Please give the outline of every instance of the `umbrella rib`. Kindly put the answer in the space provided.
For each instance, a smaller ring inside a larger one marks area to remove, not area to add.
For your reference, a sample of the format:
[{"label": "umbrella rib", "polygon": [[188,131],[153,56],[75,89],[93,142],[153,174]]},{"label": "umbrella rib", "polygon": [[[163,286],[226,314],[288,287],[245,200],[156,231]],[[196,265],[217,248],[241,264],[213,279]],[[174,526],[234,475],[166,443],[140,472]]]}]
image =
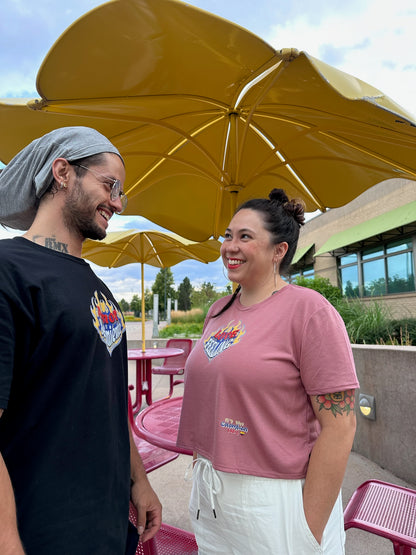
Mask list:
[{"label": "umbrella rib", "polygon": [[[236,100],[234,108],[237,109],[239,104],[243,98],[251,89],[251,88],[264,79],[270,74],[274,71],[279,68],[283,61],[281,58],[279,61],[270,67],[265,70],[260,74],[253,78],[248,82],[244,85]],[[259,103],[257,101],[256,105]],[[261,96],[264,97],[264,95]]]},{"label": "umbrella rib", "polygon": [[289,63],[298,58],[301,52],[294,48],[284,48],[274,52],[273,56],[261,66],[257,68],[256,72],[254,74],[250,74],[250,78],[248,82],[240,87],[240,92],[236,92],[236,100],[233,104],[236,110],[240,102],[250,89],[278,68],[282,62]]},{"label": "umbrella rib", "polygon": [[118,262],[124,253],[123,251],[125,250],[125,245],[131,245],[131,241],[133,240],[133,237],[127,237],[125,243],[121,243],[120,246],[114,247],[118,254],[113,262],[114,266]]},{"label": "umbrella rib", "polygon": [[[179,157],[169,158],[168,155],[163,155],[163,158],[158,165],[163,161],[167,161],[168,159],[172,159],[176,162],[178,162],[187,167],[197,170],[201,173],[208,177],[214,179],[212,180],[217,180],[217,178],[214,174],[202,169],[199,165],[191,161],[184,158]],[[140,156],[161,156],[160,152],[156,151],[147,151],[141,150],[136,152],[133,150],[129,151],[129,155]],[[126,195],[133,190],[131,189],[126,190]],[[150,169],[148,173],[150,175]]]},{"label": "umbrella rib", "polygon": [[[355,150],[361,152],[390,166],[398,170],[406,173],[414,179],[416,177],[416,173],[411,170],[392,161],[352,142],[341,138],[327,131],[322,131],[300,121],[289,118],[281,117],[281,116],[272,119],[278,119],[285,122],[296,124],[305,128],[305,134],[311,132],[315,132],[340,143],[346,145]],[[266,144],[270,146],[270,154],[278,157],[280,161],[288,170],[301,186],[303,192],[307,194],[318,206],[322,210],[324,210],[324,204],[311,192],[291,165],[287,161],[281,150],[279,150],[267,136],[265,132],[252,121],[248,124]],[[264,116],[270,118],[270,114]],[[261,117],[261,114],[256,115]]]},{"label": "umbrella rib", "polygon": [[158,261],[161,267],[163,268],[164,266],[162,261],[152,240],[148,235],[147,238],[147,239],[153,252],[155,257]]},{"label": "umbrella rib", "polygon": [[[189,134],[185,134],[177,129],[178,135],[180,132],[183,138],[169,149],[166,153],[155,153],[155,155],[159,156],[159,160],[153,163],[134,183],[127,191],[127,194],[131,194],[144,181],[153,173],[155,172],[158,167],[171,158],[173,154],[181,148],[184,144],[191,143],[208,158],[218,172],[222,174],[222,179],[227,178],[223,170],[218,165],[215,160],[206,149],[204,149],[200,143],[193,138],[205,130],[223,119],[223,115],[213,120],[194,130]],[[197,165],[187,161],[183,161],[183,159],[175,158],[175,161],[181,161],[190,167],[192,167],[197,170],[216,181],[218,180],[213,174],[209,174]],[[146,190],[152,185],[149,183],[145,186],[140,188],[140,193]]]},{"label": "umbrella rib", "polygon": [[[301,194],[307,195],[318,208],[323,211],[325,210],[325,206],[323,202],[316,197],[308,188],[300,177],[296,172],[290,165],[279,151],[278,149],[266,135],[263,131],[252,122],[250,122],[245,118],[239,117],[245,124],[245,131],[249,128],[253,129],[263,142],[270,147],[270,154],[277,156],[282,164],[299,184]],[[229,185],[226,189],[230,189]]]},{"label": "umbrella rib", "polygon": [[378,160],[402,172],[404,172],[410,175],[414,178],[416,178],[416,172],[415,172],[404,166],[400,165],[396,163],[390,159],[373,152],[372,151],[345,139],[343,139],[331,133],[323,131],[318,131],[318,133],[323,135],[335,141],[339,142],[348,146],[355,150],[366,154],[373,158]]},{"label": "umbrella rib", "polygon": [[278,157],[278,158],[282,164],[287,170],[295,179],[301,187],[301,191],[309,197],[317,206],[320,210],[324,211],[325,207],[324,203],[316,196],[312,193],[301,178],[288,162],[284,156],[281,152],[266,136],[254,123],[249,123],[250,127],[254,130],[263,141],[270,146],[271,153]]},{"label": "umbrella rib", "polygon": [[[116,115],[112,112],[110,116],[105,105],[109,103],[114,106],[114,102],[122,103],[127,100],[134,100],[137,102],[147,99],[152,100],[159,98],[167,99],[171,102],[176,99],[190,100],[203,102],[217,108],[223,109],[229,106],[218,100],[208,97],[197,95],[181,93],[175,93],[173,94],[141,95],[142,96],[110,96],[106,97],[74,98],[55,100],[40,98],[30,100],[24,103],[30,110],[52,112],[57,113],[83,115],[77,108],[78,105],[84,107],[89,104],[93,106],[95,110],[90,110],[86,113],[85,117],[97,116],[103,119],[132,119],[128,116],[118,114]],[[96,109],[99,104],[104,105],[101,110]]]},{"label": "umbrella rib", "polygon": [[[353,142],[337,136],[331,132],[315,129],[301,122],[296,122],[288,118],[283,118],[279,117],[278,119],[291,123],[295,123],[304,127],[307,129],[306,134],[310,131],[316,131],[316,134],[321,135],[345,145],[353,149],[354,150],[365,154],[388,165],[397,170],[408,174],[413,180],[416,176],[416,173],[405,166],[399,164],[390,159],[380,155]],[[258,135],[262,139],[271,147],[271,153],[276,154],[281,162],[289,167],[289,171],[293,172],[293,170],[279,150],[259,127],[252,123],[251,122],[251,127]],[[302,184],[302,180],[297,175],[296,177]]]},{"label": "umbrella rib", "polygon": [[238,174],[240,166],[238,162],[242,157],[247,135],[253,115],[255,112],[257,107],[263,100],[275,83],[281,74],[282,70],[294,59],[299,55],[298,51],[294,49],[284,49],[275,54],[280,55],[280,59],[275,63],[250,80],[242,89],[239,95],[238,95],[235,107],[237,109],[244,96],[256,85],[271,75],[271,78],[266,86],[261,89],[261,94],[257,97],[256,102],[253,102],[248,113],[244,118],[246,124],[244,125],[242,137],[240,143],[235,150],[236,161],[235,162],[236,171],[235,180],[238,184],[239,175]]}]

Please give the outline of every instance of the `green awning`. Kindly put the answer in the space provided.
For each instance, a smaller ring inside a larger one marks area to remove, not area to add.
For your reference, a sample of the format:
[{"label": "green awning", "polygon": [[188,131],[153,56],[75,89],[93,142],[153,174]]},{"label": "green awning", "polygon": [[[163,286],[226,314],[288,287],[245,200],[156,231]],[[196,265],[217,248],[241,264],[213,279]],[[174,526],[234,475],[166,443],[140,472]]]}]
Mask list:
[{"label": "green awning", "polygon": [[314,243],[313,243],[303,247],[301,247],[297,249],[291,263],[293,265],[300,261],[314,245]]},{"label": "green awning", "polygon": [[378,216],[367,221],[333,235],[318,250],[314,256],[316,256],[342,248],[379,235],[388,231],[408,225],[416,222],[416,201],[410,203]]}]

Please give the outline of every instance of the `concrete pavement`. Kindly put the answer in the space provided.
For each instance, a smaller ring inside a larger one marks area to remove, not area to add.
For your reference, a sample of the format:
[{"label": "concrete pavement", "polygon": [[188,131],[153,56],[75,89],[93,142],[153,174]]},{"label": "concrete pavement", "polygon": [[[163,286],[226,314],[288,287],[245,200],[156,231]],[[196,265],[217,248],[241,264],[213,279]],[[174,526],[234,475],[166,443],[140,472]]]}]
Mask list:
[{"label": "concrete pavement", "polygon": [[[164,522],[187,530],[192,531],[188,511],[188,503],[191,487],[191,482],[185,480],[185,473],[191,461],[191,457],[181,454],[176,460],[164,466],[149,474],[149,478],[163,505],[163,518]],[[363,456],[353,452],[350,456],[343,485],[343,500],[345,505],[357,487],[366,480],[376,479],[416,489],[416,484],[407,483]],[[392,555],[393,547],[390,541],[356,529],[351,529],[346,532],[346,555]],[[153,399],[158,399],[166,396],[168,392],[169,377],[153,375]],[[129,383],[135,383],[135,368],[134,363],[129,363]],[[137,328],[127,326],[128,339],[136,339]],[[150,340],[153,327],[152,322],[146,322],[146,337]],[[182,395],[183,385],[175,386],[175,395]]]}]

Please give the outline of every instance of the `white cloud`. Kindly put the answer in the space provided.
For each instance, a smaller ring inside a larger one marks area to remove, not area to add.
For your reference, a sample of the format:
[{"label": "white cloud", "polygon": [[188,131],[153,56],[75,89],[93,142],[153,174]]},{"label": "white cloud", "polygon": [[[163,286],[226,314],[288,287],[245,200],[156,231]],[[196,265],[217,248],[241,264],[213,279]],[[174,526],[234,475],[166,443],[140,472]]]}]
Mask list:
[{"label": "white cloud", "polygon": [[22,231],[14,230],[7,228],[5,228],[0,225],[0,239],[5,239],[10,238],[21,235],[25,232]]},{"label": "white cloud", "polygon": [[389,9],[383,9],[379,1],[372,0],[362,4],[350,13],[328,14],[321,13],[320,20],[312,22],[303,15],[298,15],[288,23],[275,25],[269,32],[267,39],[275,48],[294,47],[322,60],[365,81],[379,89],[408,111],[416,115],[416,64],[414,57],[416,42],[414,30],[416,19],[416,10],[413,0],[400,0],[389,4]]}]

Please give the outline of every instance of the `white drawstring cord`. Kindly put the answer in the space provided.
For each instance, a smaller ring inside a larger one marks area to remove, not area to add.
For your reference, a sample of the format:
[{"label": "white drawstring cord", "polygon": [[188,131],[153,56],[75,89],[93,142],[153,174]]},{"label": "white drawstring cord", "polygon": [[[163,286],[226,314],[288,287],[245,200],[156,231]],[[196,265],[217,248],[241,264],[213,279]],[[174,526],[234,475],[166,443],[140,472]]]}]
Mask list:
[{"label": "white drawstring cord", "polygon": [[[201,479],[206,485],[209,491],[212,509],[215,519],[216,517],[214,494],[218,494],[221,488],[221,483],[215,470],[210,461],[204,458],[197,458],[190,463],[187,468],[185,474],[185,480],[189,481],[194,479],[195,471],[196,470],[198,474],[201,474]],[[197,497],[198,505],[196,518],[199,519],[200,509],[200,498],[199,481],[198,476],[195,476],[195,483],[197,490]],[[192,474],[189,479],[189,471],[191,468]]]}]

